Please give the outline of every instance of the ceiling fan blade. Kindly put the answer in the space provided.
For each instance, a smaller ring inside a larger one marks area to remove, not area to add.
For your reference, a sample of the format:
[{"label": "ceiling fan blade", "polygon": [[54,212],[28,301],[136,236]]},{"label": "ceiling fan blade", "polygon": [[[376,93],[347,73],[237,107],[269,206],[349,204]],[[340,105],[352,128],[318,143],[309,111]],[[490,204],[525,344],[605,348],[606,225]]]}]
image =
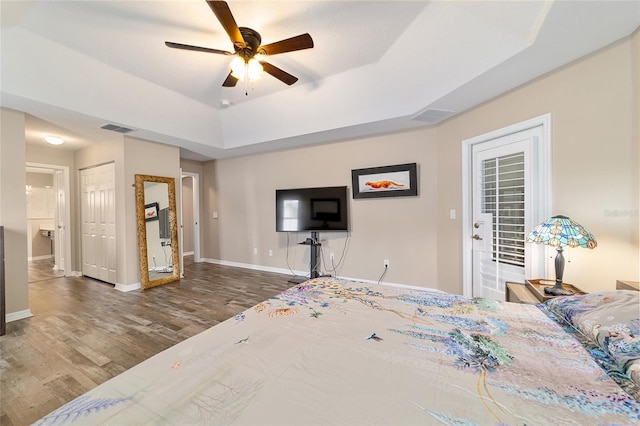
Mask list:
[{"label": "ceiling fan blade", "polygon": [[259,52],[268,55],[273,55],[293,51],[306,49],[315,47],[311,36],[307,33],[266,45],[264,45],[259,48]]},{"label": "ceiling fan blade", "polygon": [[298,81],[298,78],[269,63],[264,61],[259,61],[262,66],[264,71],[278,79],[288,85],[291,85]]},{"label": "ceiling fan blade", "polygon": [[231,72],[230,72],[225,80],[222,85],[224,87],[235,87],[238,81],[238,79],[231,75]]},{"label": "ceiling fan blade", "polygon": [[210,48],[196,46],[166,41],[165,42],[165,46],[172,48],[188,50],[204,52],[227,55],[233,55],[233,53],[226,51]]},{"label": "ceiling fan blade", "polygon": [[235,47],[244,48],[246,45],[245,41],[233,16],[226,2],[224,1],[213,1],[207,0],[207,3],[227,33]]}]

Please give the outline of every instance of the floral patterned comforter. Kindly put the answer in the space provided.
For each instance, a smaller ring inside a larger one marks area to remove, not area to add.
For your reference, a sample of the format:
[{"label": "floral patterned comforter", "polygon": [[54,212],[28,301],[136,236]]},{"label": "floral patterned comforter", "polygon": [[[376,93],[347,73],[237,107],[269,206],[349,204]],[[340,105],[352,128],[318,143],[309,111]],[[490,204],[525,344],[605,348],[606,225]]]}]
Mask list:
[{"label": "floral patterned comforter", "polygon": [[157,355],[105,383],[44,417],[36,424],[236,424],[240,425],[431,424],[480,425],[639,424],[640,405],[605,374],[579,342],[534,306],[465,298],[437,291],[368,284],[329,278],[309,280]]}]

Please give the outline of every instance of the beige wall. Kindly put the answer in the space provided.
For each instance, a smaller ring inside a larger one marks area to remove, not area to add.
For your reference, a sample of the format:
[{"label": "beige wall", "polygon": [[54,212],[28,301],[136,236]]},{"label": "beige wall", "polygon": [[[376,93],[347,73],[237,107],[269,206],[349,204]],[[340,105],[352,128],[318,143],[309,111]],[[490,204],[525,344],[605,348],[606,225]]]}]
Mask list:
[{"label": "beige wall", "polygon": [[438,203],[441,207],[438,217],[438,254],[452,254],[446,262],[439,260],[438,281],[452,291],[461,292],[462,269],[461,248],[462,224],[451,222],[445,214],[448,208],[461,208],[461,140],[547,113],[552,113],[552,175],[553,187],[552,206],[553,214],[564,214],[578,221],[596,236],[599,246],[595,250],[571,249],[571,262],[565,266],[565,280],[589,291],[614,288],[616,279],[639,280],[638,203],[638,72],[632,73],[638,56],[637,33],[632,40],[623,41],[527,84],[509,93],[444,123],[437,128],[438,152]]},{"label": "beige wall", "polygon": [[183,220],[182,224],[183,238],[183,245],[182,249],[185,253],[194,251],[194,238],[193,234],[194,230],[194,219],[193,202],[194,196],[193,179],[190,177],[181,177],[182,193],[182,210]]},{"label": "beige wall", "polygon": [[[197,196],[199,201],[199,212],[198,216],[200,219],[200,233],[199,237],[200,241],[203,241],[203,223],[212,215],[206,212],[204,202],[204,194],[205,188],[203,184],[204,172],[204,163],[197,161],[182,159],[180,161],[180,166],[183,172],[193,173],[198,175],[199,183],[198,192]],[[186,252],[195,250],[195,241],[192,235],[188,236],[186,234],[192,234],[194,230],[189,230],[188,218],[186,215],[190,214],[191,220],[193,220],[194,211],[187,212],[187,209],[192,209],[193,198],[195,194],[191,193],[191,199],[183,199],[183,214],[186,216],[183,219],[185,238],[183,250]],[[186,179],[191,183],[188,185],[193,186],[193,179]],[[191,241],[187,241],[190,237]],[[195,189],[191,188],[192,192]]]},{"label": "beige wall", "polygon": [[216,171],[216,164],[215,160],[204,163],[201,182],[202,186],[201,207],[202,212],[201,217],[201,233],[202,237],[201,241],[202,257],[213,259],[222,259],[220,253],[220,246],[219,229],[220,219],[212,219],[212,213],[218,210],[218,183]]},{"label": "beige wall", "polygon": [[[639,280],[638,150],[638,33],[631,37],[551,73],[430,129],[273,153],[221,160],[205,164],[205,257],[287,269],[287,246],[291,268],[298,270],[308,270],[308,249],[297,245],[307,234],[293,235],[288,243],[285,235],[274,231],[274,191],[278,188],[336,185],[351,185],[350,169],[408,162],[419,163],[420,196],[399,199],[350,200],[351,233],[344,266],[338,275],[366,279],[377,279],[382,271],[382,259],[390,259],[392,265],[384,281],[432,287],[462,294],[462,198],[461,141],[547,113],[552,114],[552,206],[555,214],[565,214],[580,222],[598,238],[597,250],[571,250],[564,279],[588,291],[614,288],[616,279]],[[331,250],[339,256],[345,241],[341,234],[321,234],[326,257]],[[219,220],[207,219],[213,210],[219,211]],[[458,211],[457,219],[450,219],[450,209]],[[275,252],[273,258],[267,255],[269,248]],[[551,274],[553,259],[549,259]]]},{"label": "beige wall", "polygon": [[27,245],[26,194],[25,189],[26,181],[25,158],[25,115],[21,112],[0,108],[0,225],[4,225],[5,247],[5,301],[7,314],[25,314],[29,311],[28,300]]},{"label": "beige wall", "polygon": [[[347,142],[252,156],[221,160],[204,167],[208,185],[209,172],[215,175],[215,187],[209,187],[208,212],[218,209],[219,217],[208,230],[207,240],[218,239],[218,251],[208,245],[204,256],[235,262],[254,264],[287,269],[287,249],[289,253],[288,263],[293,270],[309,271],[309,247],[296,244],[308,237],[309,233],[289,234],[275,232],[275,190],[300,187],[351,185],[351,169],[417,162],[419,166],[418,175],[419,197],[408,197],[349,200],[350,230],[348,244],[345,239],[345,233],[320,233],[325,257],[325,270],[330,269],[329,253],[334,251],[337,261],[345,250],[344,265],[337,273],[341,276],[377,280],[384,270],[383,259],[390,259],[390,266],[385,281],[436,287],[436,203],[437,197],[436,170],[437,166],[435,130],[421,130]],[[254,256],[253,248],[258,248],[258,254]],[[273,257],[268,256],[269,250],[273,250]]]},{"label": "beige wall", "polygon": [[175,182],[176,197],[180,180],[180,169],[179,148],[160,144],[130,137],[125,137],[123,153],[123,163],[122,186],[116,186],[123,189],[117,197],[117,202],[125,208],[118,207],[118,226],[123,230],[118,232],[118,246],[126,249],[119,251],[117,259],[119,272],[124,273],[121,283],[127,285],[134,284],[140,282],[139,274],[135,196],[135,190],[132,185],[135,181],[135,174],[141,174],[173,178]]}]

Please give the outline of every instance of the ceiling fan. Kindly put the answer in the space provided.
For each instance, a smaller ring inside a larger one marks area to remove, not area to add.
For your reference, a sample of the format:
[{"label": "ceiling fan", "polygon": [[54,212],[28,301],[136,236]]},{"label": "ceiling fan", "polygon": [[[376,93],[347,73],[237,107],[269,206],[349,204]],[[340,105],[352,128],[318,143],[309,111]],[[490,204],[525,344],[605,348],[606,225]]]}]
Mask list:
[{"label": "ceiling fan", "polygon": [[256,54],[267,56],[315,47],[313,41],[308,33],[303,34],[266,45],[261,45],[261,35],[256,31],[247,27],[238,27],[226,1],[213,1],[207,0],[207,3],[222,25],[232,42],[235,52],[221,50],[166,41],[165,45],[171,48],[181,49],[227,55],[238,55],[231,65],[232,69],[223,83],[223,87],[234,87],[238,81],[246,77],[251,77],[250,73],[264,71],[288,85],[294,84],[298,78],[275,66],[261,59],[255,59]]}]

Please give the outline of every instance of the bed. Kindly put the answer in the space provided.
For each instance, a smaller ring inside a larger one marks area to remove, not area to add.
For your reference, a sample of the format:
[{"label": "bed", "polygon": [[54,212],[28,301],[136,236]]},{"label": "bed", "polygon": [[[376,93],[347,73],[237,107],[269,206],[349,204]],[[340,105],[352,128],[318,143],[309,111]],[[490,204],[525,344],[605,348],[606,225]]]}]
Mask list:
[{"label": "bed", "polygon": [[498,424],[637,424],[640,419],[640,337],[639,292],[621,291],[560,298],[539,306],[466,298],[435,290],[362,283],[332,278],[318,278],[298,285],[139,364],[63,406],[36,422],[40,425],[137,424],[337,425],[342,424],[447,424],[451,425]]}]

